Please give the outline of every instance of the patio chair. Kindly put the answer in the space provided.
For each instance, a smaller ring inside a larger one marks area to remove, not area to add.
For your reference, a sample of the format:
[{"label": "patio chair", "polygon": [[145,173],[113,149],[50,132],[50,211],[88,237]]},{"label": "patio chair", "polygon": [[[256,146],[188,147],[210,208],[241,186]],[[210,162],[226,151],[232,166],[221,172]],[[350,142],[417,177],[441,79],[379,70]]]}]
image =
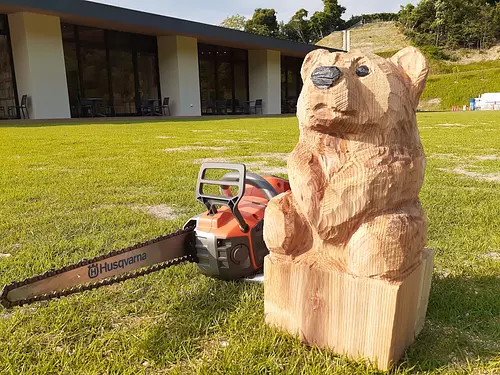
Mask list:
[{"label": "patio chair", "polygon": [[153,109],[151,104],[149,100],[145,99],[143,99],[141,103],[140,109],[143,116],[152,116],[153,114]]},{"label": "patio chair", "polygon": [[233,100],[231,99],[227,99],[225,103],[226,110],[226,114],[228,110],[232,113],[233,113]]},{"label": "patio chair", "polygon": [[292,113],[296,112],[297,108],[297,98],[293,97],[291,97],[287,99],[287,112]]},{"label": "patio chair", "polygon": [[217,114],[227,114],[227,111],[226,100],[217,100],[216,103],[217,110]]},{"label": "patio chair", "polygon": [[255,102],[251,103],[250,104],[249,109],[249,113],[251,114],[253,110],[256,115],[259,110],[260,110],[260,113],[262,116],[263,112],[262,104],[263,100],[261,99],[256,99]]},{"label": "patio chair", "polygon": [[19,106],[9,106],[8,108],[8,112],[9,116],[14,116],[14,112],[20,111],[18,112],[21,114],[21,118],[25,119],[29,119],[29,113],[27,105],[28,94],[27,96],[26,94],[22,96],[21,101]]},{"label": "patio chair", "polygon": [[235,99],[234,102],[234,109],[235,113],[245,113],[245,105],[240,103],[239,99]]},{"label": "patio chair", "polygon": [[216,106],[213,100],[209,99],[208,98],[205,102],[205,110],[206,114],[211,113],[211,114],[215,114],[216,110],[215,111]]},{"label": "patio chair", "polygon": [[103,101],[98,104],[98,111],[97,115],[105,117],[107,116],[111,116],[113,112],[113,106],[108,102]]},{"label": "patio chair", "polygon": [[5,108],[4,106],[0,106],[0,117],[5,118],[6,116]]},{"label": "patio chair", "polygon": [[169,97],[165,97],[162,104],[159,109],[161,109],[161,113],[164,117],[165,115],[165,113],[168,112],[168,116],[171,116],[171,113],[169,105]]},{"label": "patio chair", "polygon": [[78,105],[78,116],[81,117],[86,117],[86,116],[90,117],[94,117],[94,110],[93,103],[84,98],[82,98],[79,96],[77,97]]}]

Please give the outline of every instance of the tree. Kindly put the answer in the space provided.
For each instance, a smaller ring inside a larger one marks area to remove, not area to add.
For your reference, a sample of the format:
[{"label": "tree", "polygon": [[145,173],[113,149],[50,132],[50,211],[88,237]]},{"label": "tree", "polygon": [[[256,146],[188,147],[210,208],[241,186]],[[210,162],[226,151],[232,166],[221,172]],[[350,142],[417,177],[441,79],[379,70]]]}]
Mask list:
[{"label": "tree", "polygon": [[345,26],[345,22],[342,18],[343,13],[345,12],[346,8],[338,4],[338,0],[323,0],[324,6],[324,12],[316,12],[311,16],[310,23],[311,34],[314,41],[317,41],[327,36],[334,31],[340,30]]},{"label": "tree", "polygon": [[288,23],[282,26],[282,33],[286,39],[306,43],[310,43],[310,21],[306,19],[308,15],[308,11],[305,9],[299,9],[292,17]]},{"label": "tree", "polygon": [[327,16],[330,22],[330,28],[334,31],[339,27],[341,27],[344,23],[341,17],[346,12],[346,8],[338,4],[338,0],[323,0],[324,6],[324,12]]},{"label": "tree", "polygon": [[247,22],[247,20],[244,16],[237,14],[232,16],[228,17],[224,20],[221,22],[220,26],[232,29],[243,31]]},{"label": "tree", "polygon": [[447,4],[446,0],[435,0],[435,14],[434,21],[431,26],[435,34],[435,47],[439,46],[440,37],[442,32],[444,33],[444,28],[447,20],[446,19],[449,12],[447,8]]},{"label": "tree", "polygon": [[495,7],[490,6],[486,7],[480,7],[478,14],[476,25],[477,39],[478,37],[479,43],[478,48],[481,49],[493,44],[497,36],[499,22],[495,22],[496,10],[500,8],[500,3]]},{"label": "tree", "polygon": [[398,21],[402,28],[408,32],[413,31],[416,27],[419,21],[416,16],[415,11],[415,6],[410,3],[405,6],[401,6],[400,8],[399,17]]},{"label": "tree", "polygon": [[244,30],[248,32],[261,35],[272,36],[279,36],[279,27],[276,15],[276,11],[273,9],[267,9],[259,8],[254,10],[255,11],[251,19],[247,21]]}]

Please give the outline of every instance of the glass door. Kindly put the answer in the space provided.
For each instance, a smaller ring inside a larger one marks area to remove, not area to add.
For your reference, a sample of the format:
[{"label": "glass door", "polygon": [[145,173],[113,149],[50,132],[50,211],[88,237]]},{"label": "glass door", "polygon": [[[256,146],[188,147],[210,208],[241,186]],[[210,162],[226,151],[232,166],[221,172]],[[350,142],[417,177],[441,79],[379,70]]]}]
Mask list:
[{"label": "glass door", "polygon": [[113,92],[113,105],[114,111],[116,116],[137,114],[136,103],[136,96],[133,57],[131,51],[111,50],[110,53],[111,80],[111,85]]},{"label": "glass door", "polygon": [[16,94],[12,64],[12,59],[11,48],[8,33],[7,22],[5,16],[1,16],[3,21],[0,26],[0,119],[11,118],[17,118],[19,113],[15,110],[16,102]]}]

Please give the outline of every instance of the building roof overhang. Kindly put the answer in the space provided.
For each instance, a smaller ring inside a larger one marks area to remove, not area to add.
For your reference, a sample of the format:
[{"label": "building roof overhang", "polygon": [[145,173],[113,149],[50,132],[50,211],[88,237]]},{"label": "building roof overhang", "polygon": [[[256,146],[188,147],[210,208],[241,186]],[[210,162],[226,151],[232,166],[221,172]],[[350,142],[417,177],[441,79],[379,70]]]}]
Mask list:
[{"label": "building roof overhang", "polygon": [[[200,42],[247,49],[266,49],[280,51],[283,55],[298,56],[303,56],[316,49],[323,47],[253,34],[221,27],[176,18],[117,7],[90,1],[78,0],[0,0],[0,13],[7,14],[21,12],[29,12],[57,16],[64,22],[129,32],[160,36],[176,35],[197,38]],[[326,48],[331,51],[339,51],[334,49]]]}]

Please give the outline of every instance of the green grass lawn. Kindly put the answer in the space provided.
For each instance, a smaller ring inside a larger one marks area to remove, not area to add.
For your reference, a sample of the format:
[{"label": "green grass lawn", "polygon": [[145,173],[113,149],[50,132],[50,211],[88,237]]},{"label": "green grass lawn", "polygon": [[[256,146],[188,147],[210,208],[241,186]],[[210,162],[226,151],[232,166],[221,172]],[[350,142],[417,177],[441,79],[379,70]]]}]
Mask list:
[{"label": "green grass lawn", "polygon": [[[204,208],[193,197],[200,162],[208,158],[245,162],[253,172],[286,173],[284,156],[293,149],[298,137],[297,121],[293,118],[247,119],[79,125],[0,125],[0,285],[173,231]],[[296,339],[266,327],[263,315],[263,285],[223,282],[201,276],[194,265],[184,265],[121,284],[46,303],[0,311],[0,374],[329,374],[379,374],[372,368],[334,355],[327,350],[305,347]],[[426,180],[421,196],[430,224],[428,245],[436,249],[436,264],[425,328],[395,370],[394,374],[500,374],[500,116],[491,113],[459,113],[419,114],[422,140],[428,157]]]}]

